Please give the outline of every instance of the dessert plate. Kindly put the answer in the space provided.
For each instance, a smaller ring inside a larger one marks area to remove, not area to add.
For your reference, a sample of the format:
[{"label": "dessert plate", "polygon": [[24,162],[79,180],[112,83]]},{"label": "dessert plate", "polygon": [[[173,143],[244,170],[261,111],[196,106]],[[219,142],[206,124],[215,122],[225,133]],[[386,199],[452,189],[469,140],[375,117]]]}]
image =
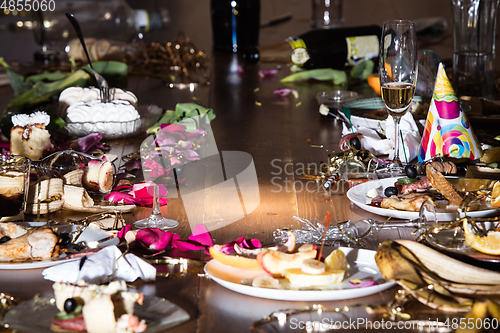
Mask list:
[{"label": "dessert plate", "polygon": [[[370,189],[376,189],[378,194],[383,196],[384,189],[389,186],[394,186],[394,184],[398,178],[396,177],[365,182],[353,187],[347,192],[347,196],[352,203],[366,211],[376,214],[389,217],[393,217],[401,219],[417,219],[419,216],[419,212],[413,212],[382,208],[369,205],[371,198],[367,197],[366,194]],[[452,221],[456,219],[458,213],[456,206],[449,206],[447,207],[437,207],[436,209],[437,221]],[[484,217],[493,216],[499,213],[499,209],[493,209],[490,205],[485,203],[483,209],[477,211],[467,212],[467,215],[473,217]]]},{"label": "dessert plate", "polygon": [[[62,257],[43,260],[22,261],[8,262],[4,262],[0,261],[0,269],[7,269],[11,270],[16,269],[25,269],[44,268],[67,262],[82,259],[80,258],[74,258],[70,259],[60,256]],[[83,233],[78,238],[75,242],[84,241],[89,242],[103,239],[112,235],[111,233],[94,227],[87,227]],[[74,225],[66,224],[64,225],[58,225],[59,231],[64,232],[70,232],[76,230]],[[117,245],[119,241],[118,238],[113,238],[108,241],[102,242],[98,247],[105,247],[111,245]],[[45,222],[16,222],[19,224],[26,226],[36,227],[45,225]]]},{"label": "dessert plate", "polygon": [[[242,279],[248,279],[267,274],[263,270],[257,271],[236,268],[225,265],[215,260],[211,260],[205,267],[205,272],[217,283],[226,288],[239,293],[251,296],[270,299],[290,301],[321,301],[351,299],[375,294],[394,286],[394,282],[386,282],[383,278],[376,265],[374,258],[376,251],[341,247],[340,248],[346,255],[350,267],[347,275],[343,282],[323,288],[322,290],[309,288],[308,290],[275,289],[261,288],[241,284]],[[362,280],[373,280],[377,282],[377,285],[359,288],[354,287],[348,282],[355,279]]]},{"label": "dessert plate", "polygon": [[[7,312],[3,319],[3,324],[7,324],[12,328],[19,329],[24,332],[45,333],[53,333],[50,327],[51,320],[58,312],[54,302],[50,298],[44,297],[36,297],[18,305]],[[136,304],[134,310],[134,314],[146,321],[147,327],[144,333],[153,332],[163,332],[167,329],[177,325],[191,318],[186,311],[165,299],[154,296],[149,296],[145,295],[142,305]]]}]

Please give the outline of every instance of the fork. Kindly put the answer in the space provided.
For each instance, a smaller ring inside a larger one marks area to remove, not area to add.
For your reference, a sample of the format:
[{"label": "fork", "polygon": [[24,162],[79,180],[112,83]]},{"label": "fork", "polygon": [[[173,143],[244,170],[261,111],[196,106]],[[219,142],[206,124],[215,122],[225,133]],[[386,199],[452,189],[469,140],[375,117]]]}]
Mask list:
[{"label": "fork", "polygon": [[86,46],[80,26],[73,14],[65,13],[66,16],[69,20],[73,26],[75,30],[82,45],[85,54],[88,60],[88,62],[92,70],[96,80],[98,86],[100,91],[100,99],[102,103],[106,103],[110,101],[110,95],[109,86],[107,82],[102,75],[101,75],[95,70],[93,66],[88,52]]}]

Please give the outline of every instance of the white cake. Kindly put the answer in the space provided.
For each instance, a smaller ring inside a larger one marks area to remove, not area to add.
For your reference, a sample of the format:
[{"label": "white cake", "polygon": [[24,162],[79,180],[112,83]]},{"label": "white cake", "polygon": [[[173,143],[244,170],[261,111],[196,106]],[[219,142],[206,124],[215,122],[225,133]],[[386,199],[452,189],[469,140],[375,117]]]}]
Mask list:
[{"label": "white cake", "polygon": [[23,156],[30,158],[32,160],[38,160],[43,157],[44,151],[54,148],[50,139],[50,134],[46,128],[46,127],[50,122],[50,116],[44,112],[38,111],[29,115],[25,114],[20,114],[12,116],[11,120],[14,125],[11,130],[11,136],[10,140],[11,146],[10,150],[11,154]]}]

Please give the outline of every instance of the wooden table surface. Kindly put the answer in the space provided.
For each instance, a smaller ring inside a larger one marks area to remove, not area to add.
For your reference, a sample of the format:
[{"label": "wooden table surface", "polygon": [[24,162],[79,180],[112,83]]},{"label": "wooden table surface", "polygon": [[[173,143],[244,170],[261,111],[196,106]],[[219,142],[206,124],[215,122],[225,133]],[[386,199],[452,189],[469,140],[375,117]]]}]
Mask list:
[{"label": "wooden table surface", "polygon": [[[142,103],[153,103],[165,109],[174,109],[177,103],[196,101],[214,110],[216,117],[211,125],[219,153],[236,151],[248,153],[252,157],[257,176],[260,201],[256,209],[237,221],[218,228],[209,217],[219,210],[224,210],[224,203],[205,208],[205,223],[211,223],[211,233],[216,243],[224,244],[244,235],[268,243],[272,241],[272,234],[276,229],[301,227],[292,217],[297,216],[314,221],[323,219],[327,211],[332,214],[333,222],[371,218],[381,220],[385,218],[364,211],[350,203],[345,194],[345,187],[325,195],[320,183],[301,178],[301,171],[304,166],[313,167],[326,160],[329,154],[339,151],[338,144],[341,134],[341,123],[331,117],[324,117],[319,114],[316,93],[334,89],[333,85],[326,83],[300,83],[288,85],[298,91],[300,97],[278,100],[272,92],[285,86],[278,81],[290,73],[288,66],[282,66],[275,77],[263,79],[258,76],[258,70],[277,68],[276,64],[247,65],[239,54],[212,52],[209,0],[146,1],[130,0],[134,8],[167,6],[172,16],[172,24],[166,31],[148,37],[163,40],[173,40],[179,31],[184,31],[198,48],[207,52],[210,59],[210,85],[197,86],[194,90],[171,88],[157,79],[130,76],[128,89],[134,92]],[[202,274],[191,274],[180,278],[159,278],[153,283],[137,283],[141,289],[172,301],[186,310],[191,316],[190,320],[171,329],[167,332],[248,332],[253,323],[274,311],[313,305],[310,301],[293,302],[269,300],[242,295],[226,289]],[[373,24],[382,25],[383,21],[398,18],[412,20],[440,16],[450,19],[449,1],[418,1],[364,0],[343,2],[346,26]],[[270,45],[309,30],[310,1],[288,0],[262,1],[261,19],[266,20],[288,12],[292,14],[292,20],[276,26],[263,28],[260,32],[260,45]],[[51,282],[42,278],[41,269],[26,270],[0,270],[1,292],[7,292],[23,298],[30,298],[37,294],[52,296]],[[7,60],[29,62],[31,58],[26,55],[39,47],[29,39],[27,32],[19,32],[17,37],[0,36],[11,48],[2,48],[0,52]],[[165,216],[180,222],[179,227],[172,230],[185,238],[191,234],[193,225],[188,219],[182,198],[170,198],[168,206],[162,209]],[[363,298],[321,303],[333,308],[353,304],[381,304],[389,302],[393,298],[396,288]],[[137,150],[144,137],[111,141],[112,153],[120,156]],[[410,228],[383,231],[372,244],[385,239],[412,238]],[[443,59],[451,57],[451,36],[437,44],[424,46],[437,52]],[[0,108],[4,107],[13,95],[9,86],[0,87]],[[365,98],[376,96],[365,83],[351,88]],[[59,221],[81,215],[58,211],[45,218]],[[147,216],[150,210],[142,210],[126,215],[127,223]],[[315,149],[310,143],[324,146]],[[242,67],[244,73],[238,73],[238,66]]]}]

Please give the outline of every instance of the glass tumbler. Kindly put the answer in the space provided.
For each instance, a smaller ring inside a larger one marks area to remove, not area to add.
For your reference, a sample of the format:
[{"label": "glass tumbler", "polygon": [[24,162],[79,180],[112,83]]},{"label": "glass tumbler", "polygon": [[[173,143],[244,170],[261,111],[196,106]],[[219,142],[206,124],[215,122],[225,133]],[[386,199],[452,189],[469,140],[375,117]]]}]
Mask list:
[{"label": "glass tumbler", "polygon": [[494,75],[495,41],[497,9],[499,4],[499,0],[451,0],[452,19],[453,29],[453,86],[458,97],[463,96],[481,97],[489,99],[494,99]]},{"label": "glass tumbler", "polygon": [[23,214],[25,209],[29,186],[30,170],[31,161],[27,157],[12,155],[0,155],[0,221],[6,221],[20,219],[22,220]]}]

